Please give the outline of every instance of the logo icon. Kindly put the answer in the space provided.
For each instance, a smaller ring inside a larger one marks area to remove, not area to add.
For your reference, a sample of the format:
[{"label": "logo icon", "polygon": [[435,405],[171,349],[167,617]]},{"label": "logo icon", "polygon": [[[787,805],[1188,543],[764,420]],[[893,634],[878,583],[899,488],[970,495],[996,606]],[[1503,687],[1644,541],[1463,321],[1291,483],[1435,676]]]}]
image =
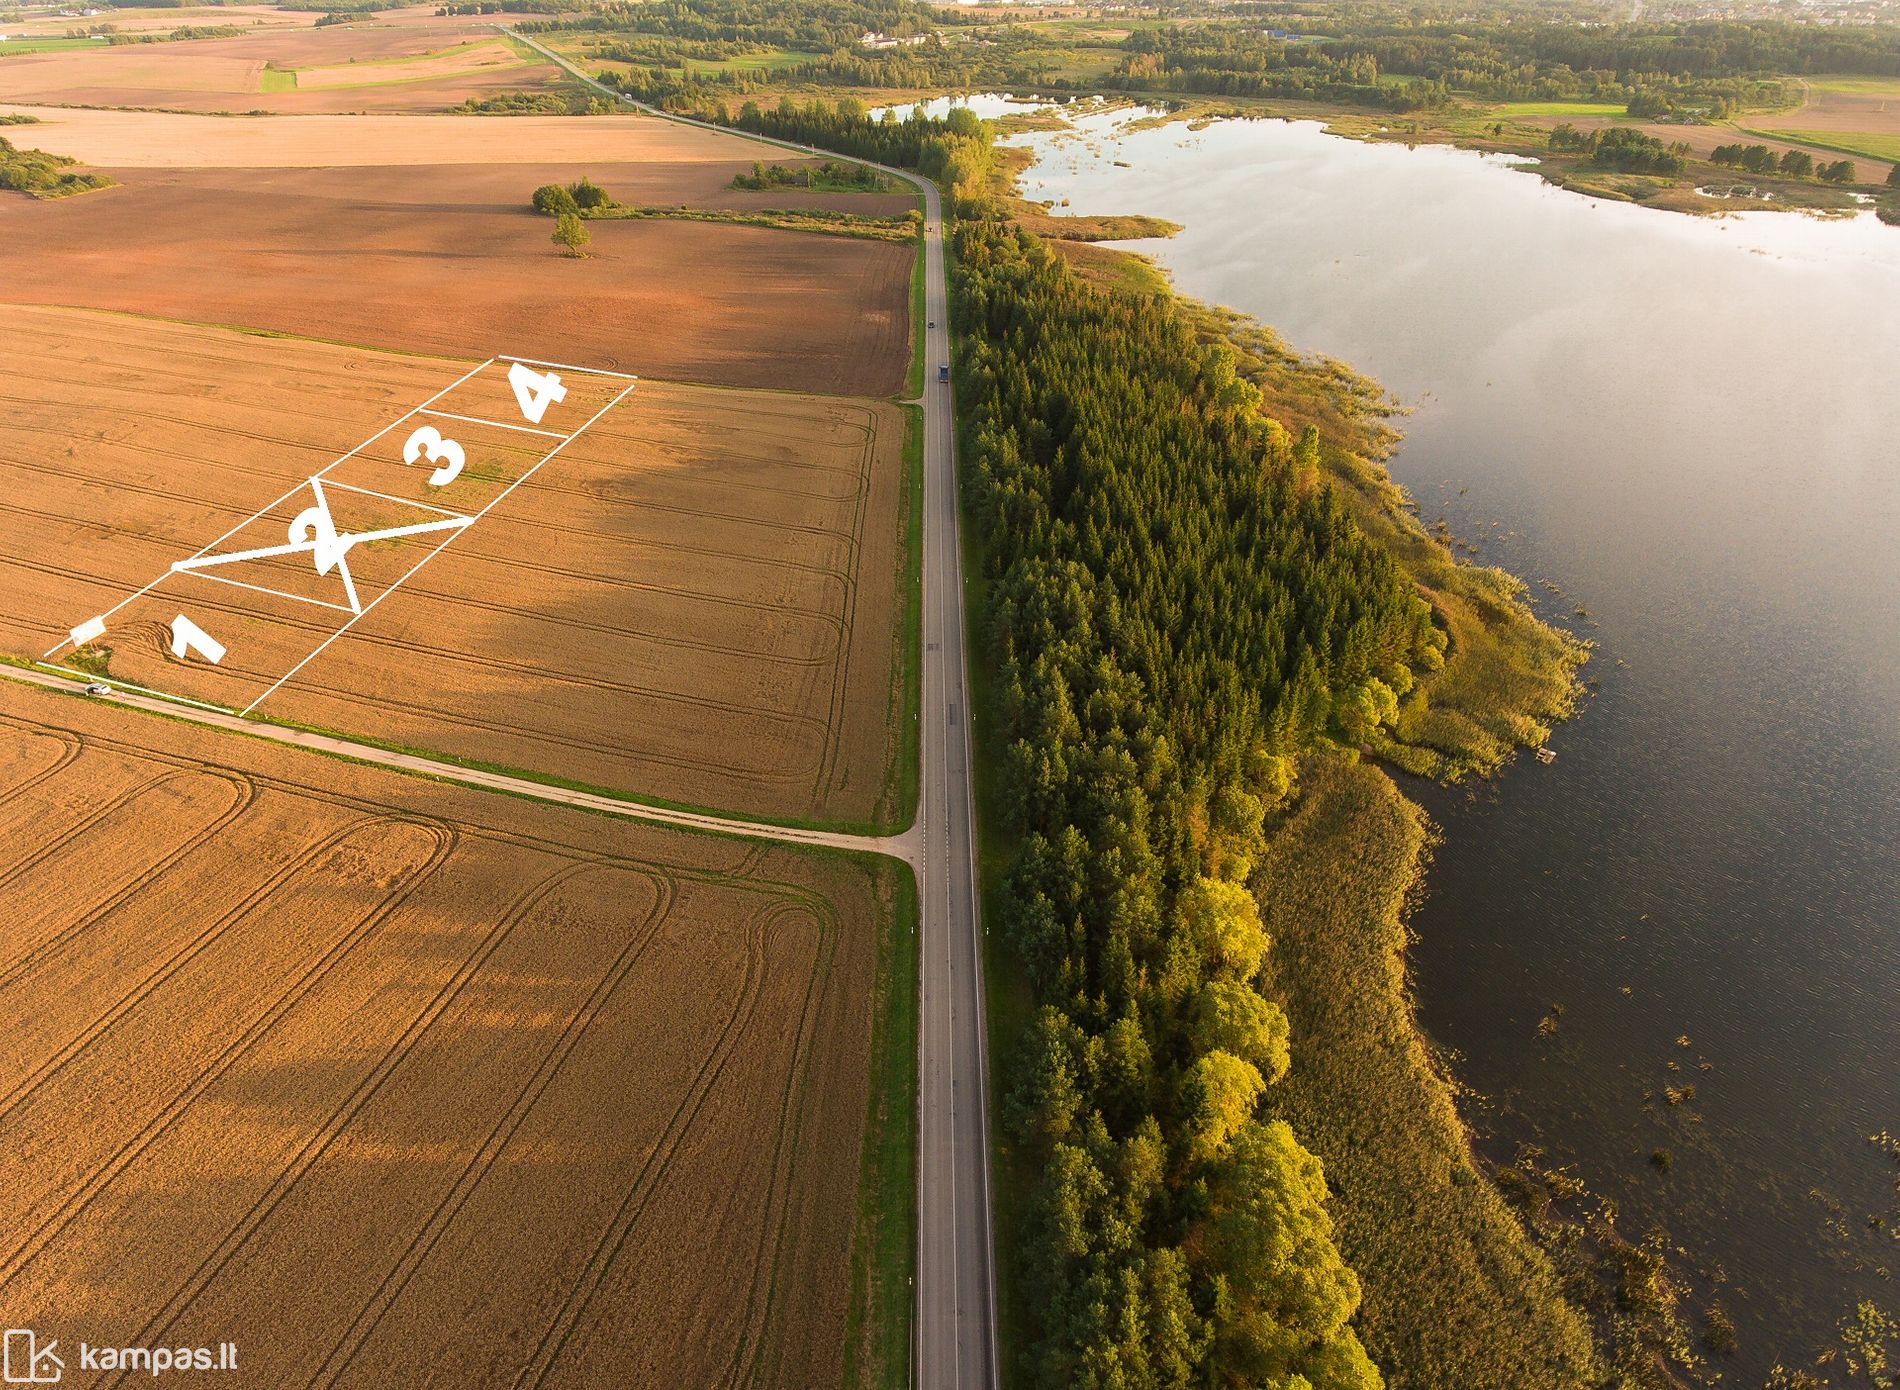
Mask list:
[{"label": "logo icon", "polygon": [[63,1373],[63,1361],[54,1353],[58,1343],[55,1338],[40,1346],[34,1329],[7,1329],[4,1335],[4,1351],[0,1355],[0,1373],[7,1384],[26,1384],[45,1385],[60,1383]]}]

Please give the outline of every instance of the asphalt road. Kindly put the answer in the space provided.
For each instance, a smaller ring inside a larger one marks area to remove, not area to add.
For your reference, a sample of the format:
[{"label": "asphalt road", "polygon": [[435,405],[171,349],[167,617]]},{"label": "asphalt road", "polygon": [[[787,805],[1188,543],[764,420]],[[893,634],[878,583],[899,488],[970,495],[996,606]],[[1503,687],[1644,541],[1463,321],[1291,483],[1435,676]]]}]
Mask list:
[{"label": "asphalt road", "polygon": [[[662,824],[784,842],[890,855],[911,864],[919,880],[921,914],[918,1206],[913,1384],[921,1390],[993,1390],[999,1384],[991,1207],[988,1084],[981,959],[983,939],[977,888],[971,746],[952,389],[938,380],[939,366],[951,362],[940,200],[936,185],[905,170],[875,166],[918,189],[925,201],[925,462],[920,808],[916,823],[900,836],[876,837],[751,822],[624,801],[126,692],[105,698],[168,716],[453,782]],[[54,673],[0,665],[0,676],[75,693],[82,683]],[[601,92],[625,101],[531,39],[497,26]],[[799,155],[836,155],[784,142],[760,141]],[[650,115],[701,125],[628,101]]]},{"label": "asphalt road", "polygon": [[983,937],[977,888],[974,801],[958,498],[951,386],[937,382],[939,364],[950,363],[939,197],[934,184],[913,179],[925,192],[926,328],[922,746],[920,899],[922,903],[917,1288],[917,1384],[925,1390],[993,1389],[998,1383],[988,1122],[988,1076],[981,954]]},{"label": "asphalt road", "polygon": [[[873,165],[918,189],[925,201],[925,462],[923,612],[922,776],[919,818],[909,833],[922,856],[911,861],[918,874],[922,914],[919,1088],[918,1224],[915,1385],[922,1390],[993,1390],[999,1383],[988,1127],[988,1078],[981,956],[983,937],[977,889],[974,805],[952,387],[938,381],[939,366],[951,363],[940,198],[935,184],[906,170]],[[497,25],[595,90],[654,116],[700,126],[615,93],[533,39]],[[793,143],[745,136],[799,155],[833,154]]]}]

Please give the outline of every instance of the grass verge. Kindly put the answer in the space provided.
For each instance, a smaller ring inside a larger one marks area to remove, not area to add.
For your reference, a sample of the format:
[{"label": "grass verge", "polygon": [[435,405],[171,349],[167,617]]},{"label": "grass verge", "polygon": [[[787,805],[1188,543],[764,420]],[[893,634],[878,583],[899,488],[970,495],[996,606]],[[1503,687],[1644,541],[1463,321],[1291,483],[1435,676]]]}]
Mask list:
[{"label": "grass verge", "polygon": [[860,1171],[859,1196],[843,1383],[854,1390],[902,1390],[909,1382],[916,1235],[917,1057],[919,1018],[919,905],[915,878],[904,865],[882,859],[874,871],[880,878],[880,895],[889,906],[888,927],[879,943],[867,1119]]},{"label": "grass verge", "polygon": [[899,586],[903,599],[901,653],[888,712],[895,729],[895,752],[886,783],[885,804],[891,808],[887,818],[892,824],[909,825],[917,819],[920,791],[920,720],[922,665],[922,595],[924,464],[924,421],[921,407],[905,405],[906,433],[903,455],[904,478],[900,504],[903,529]]},{"label": "grass verge", "polygon": [[1900,164],[1900,136],[1873,132],[1788,129],[1747,129],[1746,134],[1804,145],[1840,154]]},{"label": "grass verge", "polygon": [[815,209],[764,209],[756,211],[617,206],[589,210],[582,214],[587,221],[646,220],[681,220],[749,226],[891,242],[912,241],[916,234],[915,220],[910,214],[897,218]]},{"label": "grass verge", "polygon": [[[911,362],[906,381],[906,399],[921,398],[924,383],[926,338],[925,277],[926,254],[922,223],[926,215],[923,197],[918,198],[919,230],[915,245],[911,283]],[[946,236],[946,257],[948,253],[948,240]]]}]

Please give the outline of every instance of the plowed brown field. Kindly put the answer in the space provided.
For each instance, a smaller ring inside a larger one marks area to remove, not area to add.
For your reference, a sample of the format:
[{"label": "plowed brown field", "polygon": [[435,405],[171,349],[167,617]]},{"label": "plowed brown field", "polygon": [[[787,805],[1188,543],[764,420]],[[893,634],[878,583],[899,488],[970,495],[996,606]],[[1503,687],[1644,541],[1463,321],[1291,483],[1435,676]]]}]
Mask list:
[{"label": "plowed brown field", "polygon": [[[890,404],[644,383],[269,697],[262,714],[560,779],[745,813],[895,824],[908,809],[897,805],[903,416]],[[460,376],[469,365],[70,310],[0,306],[0,339],[31,344],[0,389],[1,649],[36,659],[80,621],[117,604]],[[336,631],[349,612],[177,574],[115,617],[106,639],[115,678],[240,708]],[[555,441],[437,422],[469,439],[469,470],[429,504],[473,513]],[[416,514],[374,499],[406,471],[382,456],[358,458],[359,510],[395,512],[343,530],[408,523]],[[220,666],[170,656],[165,626],[181,610],[232,646]],[[357,551],[358,575],[396,574],[421,555],[414,540]],[[238,536],[230,549],[284,542],[286,512]],[[439,408],[493,419],[498,410],[450,396]],[[246,581],[281,589],[294,558]]]},{"label": "plowed brown field", "polygon": [[[397,12],[387,19],[316,28],[303,16],[295,28],[272,25],[251,34],[221,38],[70,49],[13,56],[0,63],[0,100],[55,104],[216,112],[437,111],[500,92],[554,90],[569,81],[555,64],[523,58],[480,19]],[[296,85],[286,90],[264,90],[266,69],[296,74]],[[200,25],[232,23],[202,14],[190,21]]]},{"label": "plowed brown field", "polygon": [[549,243],[551,222],[527,207],[536,185],[591,175],[628,202],[734,207],[840,201],[863,212],[902,211],[911,200],[886,196],[731,193],[726,186],[748,157],[728,163],[650,161],[588,164],[118,172],[122,188],[48,203],[0,193],[0,245],[7,248],[4,296],[12,301],[80,305],[461,356],[510,352],[677,379],[855,395],[890,395],[900,390],[908,363],[911,245],[674,220],[593,222],[591,256],[577,262]]},{"label": "plowed brown field", "polygon": [[[855,861],[655,830],[498,798],[76,702],[0,680],[0,1010],[0,1296],[11,1324],[58,1335],[70,1369],[82,1340],[105,1346],[238,1343],[241,1386],[832,1386],[843,1379],[872,1040],[894,878]],[[145,1375],[73,1375],[68,1384],[148,1384]]]}]

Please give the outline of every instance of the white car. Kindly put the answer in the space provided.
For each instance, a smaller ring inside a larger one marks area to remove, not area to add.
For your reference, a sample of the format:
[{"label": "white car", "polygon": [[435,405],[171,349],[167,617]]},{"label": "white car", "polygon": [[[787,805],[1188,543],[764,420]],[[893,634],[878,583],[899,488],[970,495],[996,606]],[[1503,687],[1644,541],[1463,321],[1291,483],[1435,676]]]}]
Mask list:
[{"label": "white car", "polygon": [[92,682],[85,685],[83,692],[90,696],[104,696],[112,694],[112,690],[109,685],[98,682]]}]

